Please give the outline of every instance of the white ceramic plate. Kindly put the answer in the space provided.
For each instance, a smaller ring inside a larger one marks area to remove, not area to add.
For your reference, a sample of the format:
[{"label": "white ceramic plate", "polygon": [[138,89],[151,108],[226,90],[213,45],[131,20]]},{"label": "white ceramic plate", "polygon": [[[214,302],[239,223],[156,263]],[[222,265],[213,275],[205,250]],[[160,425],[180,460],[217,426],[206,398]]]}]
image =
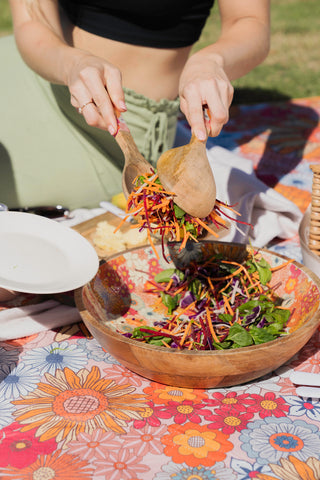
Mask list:
[{"label": "white ceramic plate", "polygon": [[34,214],[17,212],[0,212],[0,287],[21,292],[43,294],[65,292],[82,286],[94,277],[99,267],[99,259],[94,249],[88,241],[74,230],[55,221]]}]

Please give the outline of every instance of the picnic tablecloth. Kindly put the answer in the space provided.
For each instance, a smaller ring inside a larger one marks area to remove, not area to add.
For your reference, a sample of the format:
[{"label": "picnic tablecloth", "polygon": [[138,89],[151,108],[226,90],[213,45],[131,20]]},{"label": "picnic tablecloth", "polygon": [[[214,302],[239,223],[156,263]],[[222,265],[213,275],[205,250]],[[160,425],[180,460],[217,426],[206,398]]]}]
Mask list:
[{"label": "picnic tablecloth", "polygon": [[[306,346],[285,365],[261,379],[235,387],[203,390],[171,387],[144,379],[123,367],[91,337],[81,322],[18,339],[0,342],[0,479],[27,480],[243,480],[251,479],[320,480],[320,400],[299,397],[289,375],[295,370],[320,374],[320,333],[316,332]],[[292,201],[304,212],[311,201],[312,174],[309,164],[320,162],[320,97],[268,104],[233,106],[230,121],[218,138],[209,140],[214,145],[219,145],[252,161],[257,177]],[[273,241],[269,248],[302,262],[299,240],[298,236],[284,241]],[[18,298],[22,304],[30,301],[30,295]],[[180,128],[188,128],[181,121]]]}]

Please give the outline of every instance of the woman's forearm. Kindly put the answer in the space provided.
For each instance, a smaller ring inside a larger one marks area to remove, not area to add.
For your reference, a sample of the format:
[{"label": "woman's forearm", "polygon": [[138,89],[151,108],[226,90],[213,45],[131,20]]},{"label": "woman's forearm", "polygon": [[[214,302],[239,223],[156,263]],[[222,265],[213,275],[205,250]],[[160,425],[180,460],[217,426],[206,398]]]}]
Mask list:
[{"label": "woman's forearm", "polygon": [[117,121],[115,109],[121,112],[126,110],[123,88],[119,69],[102,58],[96,56],[88,51],[70,46],[65,39],[57,3],[55,0],[32,0],[31,5],[25,0],[9,0],[13,18],[14,32],[17,45],[23,59],[27,65],[37,73],[50,82],[67,86],[70,93],[70,102],[76,109],[86,105],[83,115],[89,125],[106,130],[113,134],[117,131]]},{"label": "woman's forearm", "polygon": [[270,43],[269,25],[263,24],[252,18],[244,18],[234,23],[225,33],[223,31],[217,42],[204,48],[195,54],[198,58],[203,57],[209,62],[211,60],[218,63],[224,70],[230,81],[237,79],[245,75],[262,62],[266,57],[269,51]]},{"label": "woman's forearm", "polygon": [[35,20],[31,20],[19,25],[15,31],[15,37],[17,45],[22,57],[28,66],[44,78],[52,83],[63,84],[67,85],[68,71],[68,67],[77,60],[77,56],[82,56],[86,53],[69,46],[53,31]]},{"label": "woman's forearm", "polygon": [[[229,109],[233,96],[233,90],[232,81],[246,74],[264,60],[269,50],[270,29],[269,24],[269,0],[219,0],[220,13],[222,22],[221,35],[215,43],[200,50],[189,57],[180,78],[179,89],[181,110],[186,116],[193,131],[200,140],[204,140],[208,134],[214,136],[219,134],[223,126],[227,123],[229,116]],[[210,120],[204,120],[203,109],[206,106]]]},{"label": "woman's forearm", "polygon": [[10,0],[10,6],[12,15],[15,39],[21,55],[26,64],[45,79],[57,84],[67,84],[68,74],[68,69],[76,62],[78,57],[85,55],[85,52],[75,49],[68,45],[64,38],[59,9],[56,1],[52,0],[34,0],[30,1],[24,0]]}]

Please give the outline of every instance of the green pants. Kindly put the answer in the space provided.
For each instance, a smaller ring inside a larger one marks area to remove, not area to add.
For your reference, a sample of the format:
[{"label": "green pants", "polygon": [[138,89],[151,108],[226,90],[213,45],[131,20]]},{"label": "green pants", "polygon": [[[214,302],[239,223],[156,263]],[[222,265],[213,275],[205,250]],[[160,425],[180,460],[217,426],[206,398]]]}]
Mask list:
[{"label": "green pants", "polygon": [[[0,63],[1,67],[0,84],[1,97],[0,110],[0,201],[11,207],[63,204],[71,209],[85,207],[90,208],[98,206],[101,200],[110,200],[113,195],[121,192],[121,175],[124,162],[123,155],[114,138],[107,132],[88,126],[84,119],[70,103],[70,94],[67,87],[48,83],[33,72],[23,62],[17,50],[12,36],[0,38]],[[126,102],[128,110],[123,116],[142,154],[154,165],[161,153],[173,145],[179,108],[179,100],[171,101],[166,99],[156,102],[132,91],[125,90]]]}]

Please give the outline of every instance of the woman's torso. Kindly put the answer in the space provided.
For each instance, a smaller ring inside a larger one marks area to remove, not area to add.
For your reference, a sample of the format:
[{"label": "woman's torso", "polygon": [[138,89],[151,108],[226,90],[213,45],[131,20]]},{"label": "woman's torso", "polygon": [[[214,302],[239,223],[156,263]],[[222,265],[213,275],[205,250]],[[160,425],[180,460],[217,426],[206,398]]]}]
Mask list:
[{"label": "woman's torso", "polygon": [[77,27],[72,28],[72,40],[75,47],[87,50],[96,55],[104,58],[112,64],[118,67],[122,74],[123,86],[158,101],[162,98],[175,99],[178,94],[178,84],[180,75],[190,50],[189,47],[173,50],[165,50],[120,43],[112,40],[96,36],[80,29]]},{"label": "woman's torso", "polygon": [[[159,15],[155,20],[147,10],[141,24],[137,25],[138,20],[130,22],[130,11],[126,20],[128,27],[124,33],[126,41],[120,41],[121,31],[119,36],[111,22],[110,30],[114,29],[113,39],[93,33],[95,29],[94,20],[99,18],[98,13],[94,12],[92,23],[89,27],[82,21],[86,12],[85,0],[78,2],[73,2],[69,0],[61,0],[65,8],[69,8],[68,4],[72,3],[74,9],[80,9],[79,22],[76,16],[77,11],[69,16],[65,23],[65,32],[68,41],[76,47],[86,50],[105,59],[120,69],[124,86],[148,97],[158,101],[162,98],[173,99],[177,97],[180,74],[189,55],[192,45],[188,45],[190,37],[190,42],[200,35],[202,27],[212,5],[212,0],[202,0],[201,12],[196,12],[197,20],[191,6],[196,3],[195,10],[199,9],[199,3],[188,0],[190,9],[189,17],[180,21],[178,17],[179,9],[183,7],[180,0],[170,0],[175,7],[166,13],[170,16],[171,11],[175,20],[166,21],[165,12],[166,2],[160,2],[162,11],[156,11],[155,15]],[[112,11],[111,19],[114,14],[114,25],[117,21],[122,22],[121,13]],[[96,8],[102,8],[101,4],[108,3],[101,0],[95,0]],[[137,28],[137,41],[140,45],[135,44],[135,28]],[[123,9],[127,0],[119,0]],[[141,8],[143,0],[139,0],[137,8]],[[75,25],[70,21],[70,16],[79,26]],[[148,27],[148,14],[150,19],[151,28]],[[97,32],[102,28],[97,25]],[[148,0],[147,5],[154,4]],[[176,33],[180,27],[180,34]],[[93,6],[91,1],[89,9]],[[111,20],[106,17],[106,22]],[[194,21],[198,22],[196,27]],[[133,4],[131,0],[131,9]]]}]

